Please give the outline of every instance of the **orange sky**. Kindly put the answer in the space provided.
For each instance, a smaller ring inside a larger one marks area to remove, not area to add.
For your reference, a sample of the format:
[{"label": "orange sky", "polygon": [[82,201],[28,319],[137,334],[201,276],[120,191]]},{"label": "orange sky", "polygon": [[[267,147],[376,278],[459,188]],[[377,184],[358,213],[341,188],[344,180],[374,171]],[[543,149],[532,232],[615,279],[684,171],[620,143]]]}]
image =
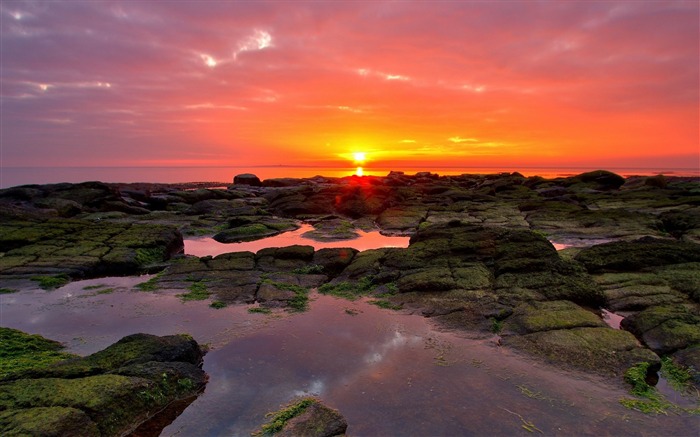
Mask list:
[{"label": "orange sky", "polygon": [[352,166],[352,152],[367,152],[367,167],[431,169],[442,166],[556,166],[700,168],[699,39],[698,2],[379,2],[70,2],[46,3],[3,1],[0,10],[2,25],[2,109],[1,126],[2,166],[301,165]]}]

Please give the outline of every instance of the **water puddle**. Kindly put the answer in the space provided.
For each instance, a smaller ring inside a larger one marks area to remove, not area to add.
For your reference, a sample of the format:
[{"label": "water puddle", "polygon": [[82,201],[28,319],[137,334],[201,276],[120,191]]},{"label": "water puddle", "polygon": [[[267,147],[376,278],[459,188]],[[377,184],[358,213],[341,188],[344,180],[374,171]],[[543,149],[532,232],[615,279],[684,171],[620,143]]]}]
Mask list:
[{"label": "water puddle", "polygon": [[557,251],[558,251],[570,248],[584,248],[592,246],[611,242],[616,241],[615,239],[593,238],[578,238],[570,237],[572,238],[563,237],[561,238],[551,239],[549,240]]},{"label": "water puddle", "polygon": [[612,328],[617,330],[621,329],[621,323],[625,316],[618,314],[612,312],[606,309],[601,309],[602,316],[603,320],[606,324]]},{"label": "water puddle", "polygon": [[211,377],[204,393],[159,434],[164,436],[205,435],[247,436],[265,421],[265,414],[300,395],[315,394],[344,414],[350,424],[349,435],[527,435],[531,432],[564,435],[690,434],[700,426],[700,418],[648,416],[627,410],[617,402],[627,391],[591,376],[563,372],[535,363],[491,342],[466,339],[454,333],[437,330],[426,318],[376,308],[365,301],[350,302],[312,293],[310,311],[296,315],[278,311],[270,315],[248,313],[244,305],[215,310],[209,307],[209,301],[180,302],[176,290],[138,291],[132,287],[148,278],[101,278],[73,283],[51,292],[32,288],[0,297],[1,324],[65,342],[71,351],[84,354],[99,350],[128,334],[143,332],[161,335],[189,332],[199,343],[209,343],[213,349],[205,356],[204,369]]},{"label": "water puddle", "polygon": [[361,251],[389,247],[396,247],[403,248],[408,247],[410,237],[394,236],[385,236],[376,231],[369,231],[357,230],[359,237],[353,239],[336,241],[317,241],[306,237],[302,234],[315,230],[310,224],[302,224],[299,229],[254,241],[233,243],[220,243],[210,237],[184,238],[184,254],[199,256],[216,256],[224,253],[245,251],[256,252],[262,249],[272,247],[284,247],[294,245],[311,245],[316,250],[324,248],[354,248]]}]

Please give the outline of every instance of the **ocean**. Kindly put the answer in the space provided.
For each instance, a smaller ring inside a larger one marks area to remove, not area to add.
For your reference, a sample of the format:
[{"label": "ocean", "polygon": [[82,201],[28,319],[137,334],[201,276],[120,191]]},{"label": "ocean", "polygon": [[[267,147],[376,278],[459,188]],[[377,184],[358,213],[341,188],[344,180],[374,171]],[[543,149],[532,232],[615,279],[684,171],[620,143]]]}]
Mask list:
[{"label": "ocean", "polygon": [[[97,181],[119,183],[146,182],[155,183],[214,182],[225,184],[232,183],[234,175],[244,173],[253,173],[261,179],[288,177],[297,178],[312,177],[318,175],[330,177],[342,177],[357,174],[359,169],[355,167],[349,168],[337,168],[273,166],[238,167],[222,166],[220,167],[0,167],[0,188],[7,188],[20,185],[61,183],[62,182],[76,183],[88,181]],[[443,167],[431,169],[399,168],[393,170],[403,171],[407,174],[414,174],[420,171],[429,171],[443,175],[476,174],[488,174],[517,171],[526,176],[541,176],[547,178],[566,177],[597,169],[580,167],[561,168],[533,167],[516,168],[512,167]],[[664,169],[642,168],[605,168],[623,176],[664,174],[670,176],[693,176],[700,177],[700,168],[674,168]],[[386,176],[392,169],[364,167],[362,171],[362,175]]]}]

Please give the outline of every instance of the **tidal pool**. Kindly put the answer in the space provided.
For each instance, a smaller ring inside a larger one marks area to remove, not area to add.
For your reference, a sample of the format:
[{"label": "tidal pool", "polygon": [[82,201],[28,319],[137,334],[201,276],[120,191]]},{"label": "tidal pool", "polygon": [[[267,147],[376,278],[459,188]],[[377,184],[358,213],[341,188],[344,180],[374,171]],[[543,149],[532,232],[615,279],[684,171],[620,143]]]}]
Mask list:
[{"label": "tidal pool", "polygon": [[224,253],[245,251],[256,252],[262,249],[272,247],[284,247],[294,245],[306,245],[313,246],[315,250],[326,248],[354,248],[361,251],[389,247],[407,248],[409,243],[409,237],[399,236],[389,236],[383,235],[378,231],[371,231],[355,230],[359,234],[358,238],[335,241],[318,241],[303,236],[308,232],[313,231],[314,227],[308,224],[301,224],[300,229],[253,241],[233,243],[221,243],[209,237],[184,238],[184,254],[200,256],[216,256]]},{"label": "tidal pool", "polygon": [[300,395],[317,394],[327,405],[339,409],[349,422],[348,435],[362,436],[532,435],[682,435],[695,436],[700,428],[700,418],[681,416],[649,416],[621,407],[618,399],[628,396],[625,387],[592,376],[553,369],[498,346],[493,341],[466,339],[457,333],[441,331],[424,317],[380,309],[363,300],[352,302],[313,293],[309,312],[293,314],[280,311],[269,315],[248,313],[245,305],[213,310],[207,301],[181,303],[174,290],[138,291],[133,287],[148,277],[97,279],[75,282],[50,292],[28,287],[17,293],[0,296],[2,325],[40,334],[66,343],[70,351],[85,354],[98,351],[128,334],[144,332],[160,335],[188,332],[201,344],[209,344],[212,349],[204,358],[204,370],[211,376],[205,390],[181,415],[159,432],[164,436],[247,436],[266,420],[264,415]]}]

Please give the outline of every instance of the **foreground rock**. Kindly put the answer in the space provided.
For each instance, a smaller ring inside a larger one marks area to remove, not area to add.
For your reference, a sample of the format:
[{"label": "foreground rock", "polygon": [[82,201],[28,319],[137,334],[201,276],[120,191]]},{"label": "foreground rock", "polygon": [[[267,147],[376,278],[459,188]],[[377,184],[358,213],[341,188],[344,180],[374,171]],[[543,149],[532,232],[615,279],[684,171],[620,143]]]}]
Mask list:
[{"label": "foreground rock", "polygon": [[323,404],[320,400],[312,397],[307,397],[298,400],[279,411],[271,414],[270,422],[264,425],[261,430],[253,435],[295,437],[301,436],[310,437],[331,437],[344,435],[348,425],[344,417],[336,410],[331,409]]},{"label": "foreground rock", "polygon": [[195,397],[206,385],[206,375],[201,369],[203,352],[194,340],[184,335],[160,337],[144,334],[136,334],[126,337],[104,350],[83,358],[46,357],[46,353],[57,349],[55,343],[6,328],[0,328],[3,341],[0,346],[6,369],[0,379],[0,434],[7,436],[36,435],[115,436],[126,434],[176,401]]}]

